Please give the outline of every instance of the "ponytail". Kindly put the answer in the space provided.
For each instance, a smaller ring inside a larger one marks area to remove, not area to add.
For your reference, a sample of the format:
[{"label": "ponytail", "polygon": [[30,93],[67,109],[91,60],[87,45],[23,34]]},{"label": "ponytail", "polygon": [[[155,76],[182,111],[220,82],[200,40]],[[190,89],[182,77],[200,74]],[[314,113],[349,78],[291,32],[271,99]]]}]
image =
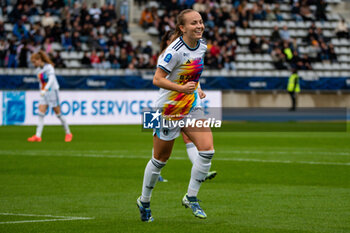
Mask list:
[{"label": "ponytail", "polygon": [[35,53],[31,55],[31,59],[40,59],[44,62],[52,65],[53,67],[54,65],[53,61],[49,58],[49,56],[43,51],[41,50],[37,53]]},{"label": "ponytail", "polygon": [[168,30],[168,32],[167,30],[163,36],[162,36],[160,44],[160,51],[161,51],[160,53],[161,55],[168,46],[168,40],[172,40],[172,38],[174,35],[174,31],[172,30]]}]

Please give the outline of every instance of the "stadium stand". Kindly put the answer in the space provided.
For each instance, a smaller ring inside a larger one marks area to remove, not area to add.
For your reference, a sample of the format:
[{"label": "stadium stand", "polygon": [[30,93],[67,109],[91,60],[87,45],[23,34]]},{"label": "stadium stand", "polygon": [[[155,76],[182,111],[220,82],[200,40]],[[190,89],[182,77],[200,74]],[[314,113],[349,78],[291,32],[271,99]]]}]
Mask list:
[{"label": "stadium stand", "polygon": [[[205,63],[209,74],[219,74],[225,76],[280,76],[291,68],[299,68],[301,76],[350,77],[350,50],[349,29],[345,20],[338,14],[332,12],[332,8],[341,2],[340,0],[249,0],[199,1],[136,1],[134,8],[140,9],[139,26],[147,33],[158,38],[167,30],[174,29],[176,15],[181,9],[192,8],[201,12],[206,26],[205,36],[208,44],[208,51]],[[128,69],[130,63],[137,69],[151,69],[155,67],[158,51],[151,41],[135,41],[129,29],[129,18],[127,7],[119,5],[117,9],[112,3],[99,6],[95,3],[89,6],[84,2],[75,1],[69,4],[62,0],[9,0],[1,2],[0,21],[0,67],[15,68],[31,68],[29,58],[31,53],[43,49],[49,53],[59,68]]]}]

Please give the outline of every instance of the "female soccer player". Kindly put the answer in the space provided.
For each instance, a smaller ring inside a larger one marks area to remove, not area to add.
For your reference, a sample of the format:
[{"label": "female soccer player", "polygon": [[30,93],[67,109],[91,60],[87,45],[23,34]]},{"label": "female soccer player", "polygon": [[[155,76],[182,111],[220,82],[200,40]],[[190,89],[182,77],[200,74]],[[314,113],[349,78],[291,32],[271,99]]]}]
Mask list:
[{"label": "female soccer player", "polygon": [[[198,151],[196,147],[186,134],[182,131],[181,130],[181,134],[184,142],[186,146],[186,150],[189,158],[193,165],[195,159],[198,155]],[[161,53],[158,59],[158,63],[162,59],[164,59],[164,51],[175,38],[173,38],[174,34],[174,30],[169,30],[167,31],[166,31],[161,40],[160,45],[160,49]],[[198,87],[197,89],[200,99],[202,99],[206,97],[206,95],[202,90],[200,86],[200,83],[198,81]],[[205,180],[214,178],[218,172],[214,171],[209,171],[205,179]],[[161,176],[160,174],[158,180],[161,182],[166,182],[168,181]]]},{"label": "female soccer player", "polygon": [[59,89],[59,85],[55,75],[54,64],[51,60],[42,50],[37,53],[33,53],[31,57],[31,61],[35,67],[37,67],[36,73],[39,80],[40,88],[39,115],[39,120],[36,131],[36,134],[29,138],[28,139],[29,142],[41,142],[42,140],[41,135],[43,130],[45,114],[47,110],[49,105],[52,107],[57,117],[61,122],[64,128],[66,134],[65,137],[65,142],[71,142],[73,136],[70,131],[69,127],[65,119],[61,113],[58,93]]},{"label": "female soccer player", "polygon": [[[203,110],[200,106],[200,98],[197,90],[199,78],[203,69],[203,60],[207,47],[201,39],[204,29],[203,21],[199,13],[190,9],[182,11],[177,18],[177,23],[173,42],[167,48],[164,53],[163,59],[159,60],[156,72],[152,83],[160,88],[159,96],[156,102],[156,106],[162,108],[162,116],[166,119],[178,119],[177,117],[181,115],[185,118],[190,115],[199,121],[204,121],[204,115]],[[177,126],[167,128],[162,128],[154,130],[153,145],[154,151],[151,159],[148,163],[145,169],[142,190],[142,194],[137,200],[137,205],[139,209],[142,221],[152,222],[153,218],[151,214],[150,205],[151,193],[157,181],[162,168],[164,167],[171,154],[175,138],[179,136],[181,128]],[[197,195],[201,184],[204,180],[211,166],[211,160],[214,154],[213,138],[210,128],[199,127],[195,126],[186,126],[182,129],[198,148],[198,156],[195,160],[192,168],[188,191],[182,199],[182,203],[186,208],[190,208],[195,216],[201,218],[206,218],[207,216],[198,203]]]}]

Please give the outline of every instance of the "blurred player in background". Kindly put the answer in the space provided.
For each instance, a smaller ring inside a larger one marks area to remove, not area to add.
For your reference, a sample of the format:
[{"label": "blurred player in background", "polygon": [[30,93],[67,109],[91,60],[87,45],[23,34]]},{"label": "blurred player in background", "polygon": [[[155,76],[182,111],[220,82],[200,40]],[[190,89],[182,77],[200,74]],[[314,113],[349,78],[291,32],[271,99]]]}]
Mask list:
[{"label": "blurred player in background", "polygon": [[[197,91],[199,78],[202,72],[204,64],[203,60],[207,47],[205,43],[201,40],[204,29],[203,21],[199,13],[193,10],[188,9],[182,11],[177,18],[176,29],[174,35],[174,40],[167,48],[158,63],[156,72],[154,76],[153,83],[160,88],[159,96],[156,102],[156,106],[162,108],[162,114],[166,119],[179,115],[186,117],[189,115],[201,122],[205,119],[203,110],[200,106],[201,102]],[[201,184],[205,179],[211,167],[211,160],[214,154],[213,138],[210,128],[199,127],[195,126],[181,128],[177,126],[166,128],[157,129],[154,131],[153,144],[154,152],[152,157],[145,169],[142,190],[142,194],[137,200],[137,205],[139,209],[142,221],[149,222],[153,221],[150,207],[151,193],[158,180],[161,170],[165,165],[171,154],[175,138],[179,136],[181,130],[193,141],[198,150],[198,155],[192,167],[191,176],[187,192],[182,199],[182,203],[186,208],[190,208],[195,216],[203,219],[208,217],[198,203],[197,195]]]},{"label": "blurred player in background", "polygon": [[[198,149],[185,133],[182,130],[181,133],[183,140],[186,145],[186,150],[189,158],[192,163],[193,164],[198,155]],[[160,52],[161,50],[158,60],[159,63],[159,59],[164,59],[164,51],[172,41],[173,39],[174,31],[172,30],[168,30],[163,36],[160,43]],[[206,95],[202,90],[200,86],[200,82],[198,82],[198,87],[197,89],[200,99],[202,99],[206,97]],[[214,178],[217,174],[217,172],[215,171],[209,171],[205,179],[205,180]],[[161,182],[167,182],[166,178],[165,180],[160,174],[158,180]]]},{"label": "blurred player in background", "polygon": [[59,89],[59,85],[55,73],[54,68],[54,64],[51,60],[42,50],[37,53],[33,53],[31,57],[31,61],[36,68],[37,66],[36,73],[39,80],[40,90],[39,113],[39,120],[36,131],[36,134],[29,138],[28,139],[29,142],[41,142],[42,138],[41,137],[44,125],[44,119],[48,106],[52,107],[57,117],[61,122],[66,134],[65,137],[65,142],[71,142],[73,136],[70,131],[69,127],[65,119],[61,113],[58,93]]}]

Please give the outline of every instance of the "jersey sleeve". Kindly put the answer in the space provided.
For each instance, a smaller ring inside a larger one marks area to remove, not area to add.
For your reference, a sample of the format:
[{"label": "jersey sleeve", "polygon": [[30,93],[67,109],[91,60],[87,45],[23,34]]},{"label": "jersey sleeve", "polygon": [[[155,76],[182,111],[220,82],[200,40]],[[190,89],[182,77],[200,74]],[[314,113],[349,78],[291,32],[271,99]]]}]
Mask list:
[{"label": "jersey sleeve", "polygon": [[157,66],[158,67],[162,69],[169,74],[170,73],[173,71],[176,66],[180,63],[179,58],[178,52],[170,48],[169,48],[165,50],[164,54],[161,59],[159,59]]},{"label": "jersey sleeve", "polygon": [[48,78],[48,81],[45,87],[45,89],[50,90],[50,89],[53,85],[56,78],[55,76],[54,69],[52,65],[47,65],[46,69],[45,70],[46,74]]}]

